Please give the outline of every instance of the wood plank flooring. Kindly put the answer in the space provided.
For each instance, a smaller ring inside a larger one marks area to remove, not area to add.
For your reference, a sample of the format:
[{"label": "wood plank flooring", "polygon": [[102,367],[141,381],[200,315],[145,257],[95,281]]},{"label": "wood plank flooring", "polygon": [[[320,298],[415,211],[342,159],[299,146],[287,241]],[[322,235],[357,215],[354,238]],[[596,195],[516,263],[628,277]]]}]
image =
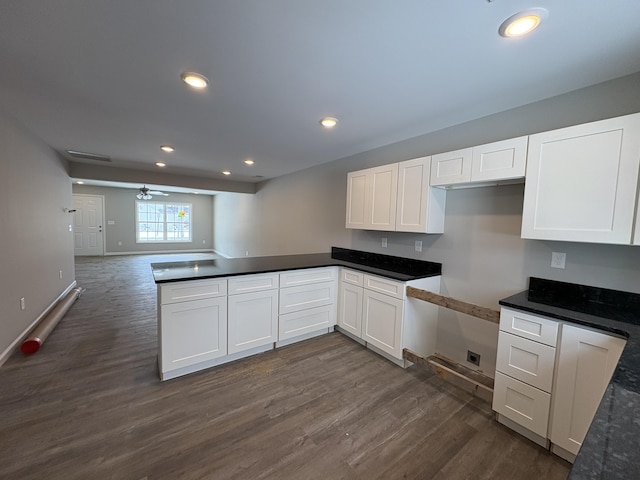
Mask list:
[{"label": "wood plank flooring", "polygon": [[202,258],[207,255],[170,256],[78,257],[75,268],[79,285],[87,289],[36,354],[26,357],[17,351],[0,370],[0,479],[115,479],[132,480],[181,479],[304,479],[426,479],[565,480],[570,465],[495,422],[489,405],[416,366],[404,371],[337,332],[230,364],[166,382],[159,381],[156,363],[156,293],[149,266],[150,262]]}]

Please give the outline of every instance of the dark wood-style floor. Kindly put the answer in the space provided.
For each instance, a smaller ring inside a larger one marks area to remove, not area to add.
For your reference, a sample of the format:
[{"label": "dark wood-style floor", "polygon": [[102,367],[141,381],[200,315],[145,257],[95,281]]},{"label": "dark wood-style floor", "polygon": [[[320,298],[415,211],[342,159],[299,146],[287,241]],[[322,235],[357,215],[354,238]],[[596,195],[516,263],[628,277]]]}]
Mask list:
[{"label": "dark wood-style floor", "polygon": [[148,263],[175,259],[164,256],[77,258],[76,273],[79,286],[87,288],[37,354],[26,357],[17,351],[0,370],[0,479],[218,479],[388,479],[490,479],[494,480],[565,479],[570,465],[495,422],[490,405],[416,367],[403,370],[341,335],[334,333],[213,369],[163,383],[159,382],[156,364],[156,294]]}]

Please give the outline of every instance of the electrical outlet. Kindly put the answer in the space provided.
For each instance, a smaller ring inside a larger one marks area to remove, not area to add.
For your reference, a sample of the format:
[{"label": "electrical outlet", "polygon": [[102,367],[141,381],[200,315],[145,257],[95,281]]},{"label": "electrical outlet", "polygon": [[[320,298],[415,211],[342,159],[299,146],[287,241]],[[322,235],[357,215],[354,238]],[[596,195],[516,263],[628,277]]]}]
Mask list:
[{"label": "electrical outlet", "polygon": [[416,240],[415,243],[415,251],[418,252],[422,252],[422,241],[420,240]]},{"label": "electrical outlet", "polygon": [[552,252],[551,261],[551,267],[554,268],[564,269],[565,267],[566,257],[566,253],[560,252]]},{"label": "electrical outlet", "polygon": [[122,241],[118,241],[118,246],[122,246]]},{"label": "electrical outlet", "polygon": [[477,366],[481,365],[480,364],[480,361],[481,355],[476,353],[469,350],[468,349],[467,356],[467,362],[471,363]]},{"label": "electrical outlet", "polygon": [[63,277],[63,271],[61,270],[59,270],[59,279],[62,279]]},{"label": "electrical outlet", "polygon": [[23,296],[20,300],[20,306],[21,310],[25,310],[26,306],[25,299]]},{"label": "electrical outlet", "polygon": [[206,240],[204,238],[202,241],[202,244],[206,244]]},{"label": "electrical outlet", "polygon": [[249,256],[249,251],[245,251],[245,256]]},{"label": "electrical outlet", "polygon": [[381,244],[382,248],[387,248],[388,242],[386,237],[382,237],[381,240]]}]

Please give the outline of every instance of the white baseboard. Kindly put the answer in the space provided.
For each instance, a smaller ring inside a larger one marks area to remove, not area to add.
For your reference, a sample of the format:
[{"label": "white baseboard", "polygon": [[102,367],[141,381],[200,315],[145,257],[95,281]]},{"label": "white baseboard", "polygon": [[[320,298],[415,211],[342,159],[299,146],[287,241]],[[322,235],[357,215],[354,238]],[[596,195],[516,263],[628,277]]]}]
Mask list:
[{"label": "white baseboard", "polygon": [[225,258],[229,259],[230,258],[235,258],[224,253],[214,249],[213,248],[213,252],[222,257]]},{"label": "white baseboard", "polygon": [[43,318],[56,306],[58,302],[68,294],[71,290],[77,286],[77,282],[74,280],[40,315],[19,335],[0,355],[0,365],[1,367],[14,352],[18,346],[26,339],[28,335]]},{"label": "white baseboard", "polygon": [[174,254],[197,253],[218,253],[212,249],[189,249],[187,250],[168,250],[146,251],[137,251],[115,252],[105,252],[104,256],[134,255],[160,254]]}]

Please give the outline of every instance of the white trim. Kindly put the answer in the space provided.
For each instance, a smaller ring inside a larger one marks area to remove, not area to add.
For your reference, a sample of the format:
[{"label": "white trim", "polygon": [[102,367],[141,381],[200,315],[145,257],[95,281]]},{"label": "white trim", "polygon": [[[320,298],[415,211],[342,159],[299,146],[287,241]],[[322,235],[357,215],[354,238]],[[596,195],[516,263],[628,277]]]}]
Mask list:
[{"label": "white trim", "polygon": [[219,251],[215,249],[212,249],[213,252],[222,257],[228,259],[233,258],[235,258],[231,256]]},{"label": "white trim", "polygon": [[106,252],[104,256],[132,255],[160,254],[170,254],[193,253],[217,253],[214,249],[188,249],[186,250],[171,250],[137,251],[115,252]]},{"label": "white trim", "polygon": [[75,280],[39,315],[1,354],[0,355],[0,365],[1,367],[14,352],[18,345],[21,344],[28,335],[35,327],[72,289],[76,287],[77,283]]}]

